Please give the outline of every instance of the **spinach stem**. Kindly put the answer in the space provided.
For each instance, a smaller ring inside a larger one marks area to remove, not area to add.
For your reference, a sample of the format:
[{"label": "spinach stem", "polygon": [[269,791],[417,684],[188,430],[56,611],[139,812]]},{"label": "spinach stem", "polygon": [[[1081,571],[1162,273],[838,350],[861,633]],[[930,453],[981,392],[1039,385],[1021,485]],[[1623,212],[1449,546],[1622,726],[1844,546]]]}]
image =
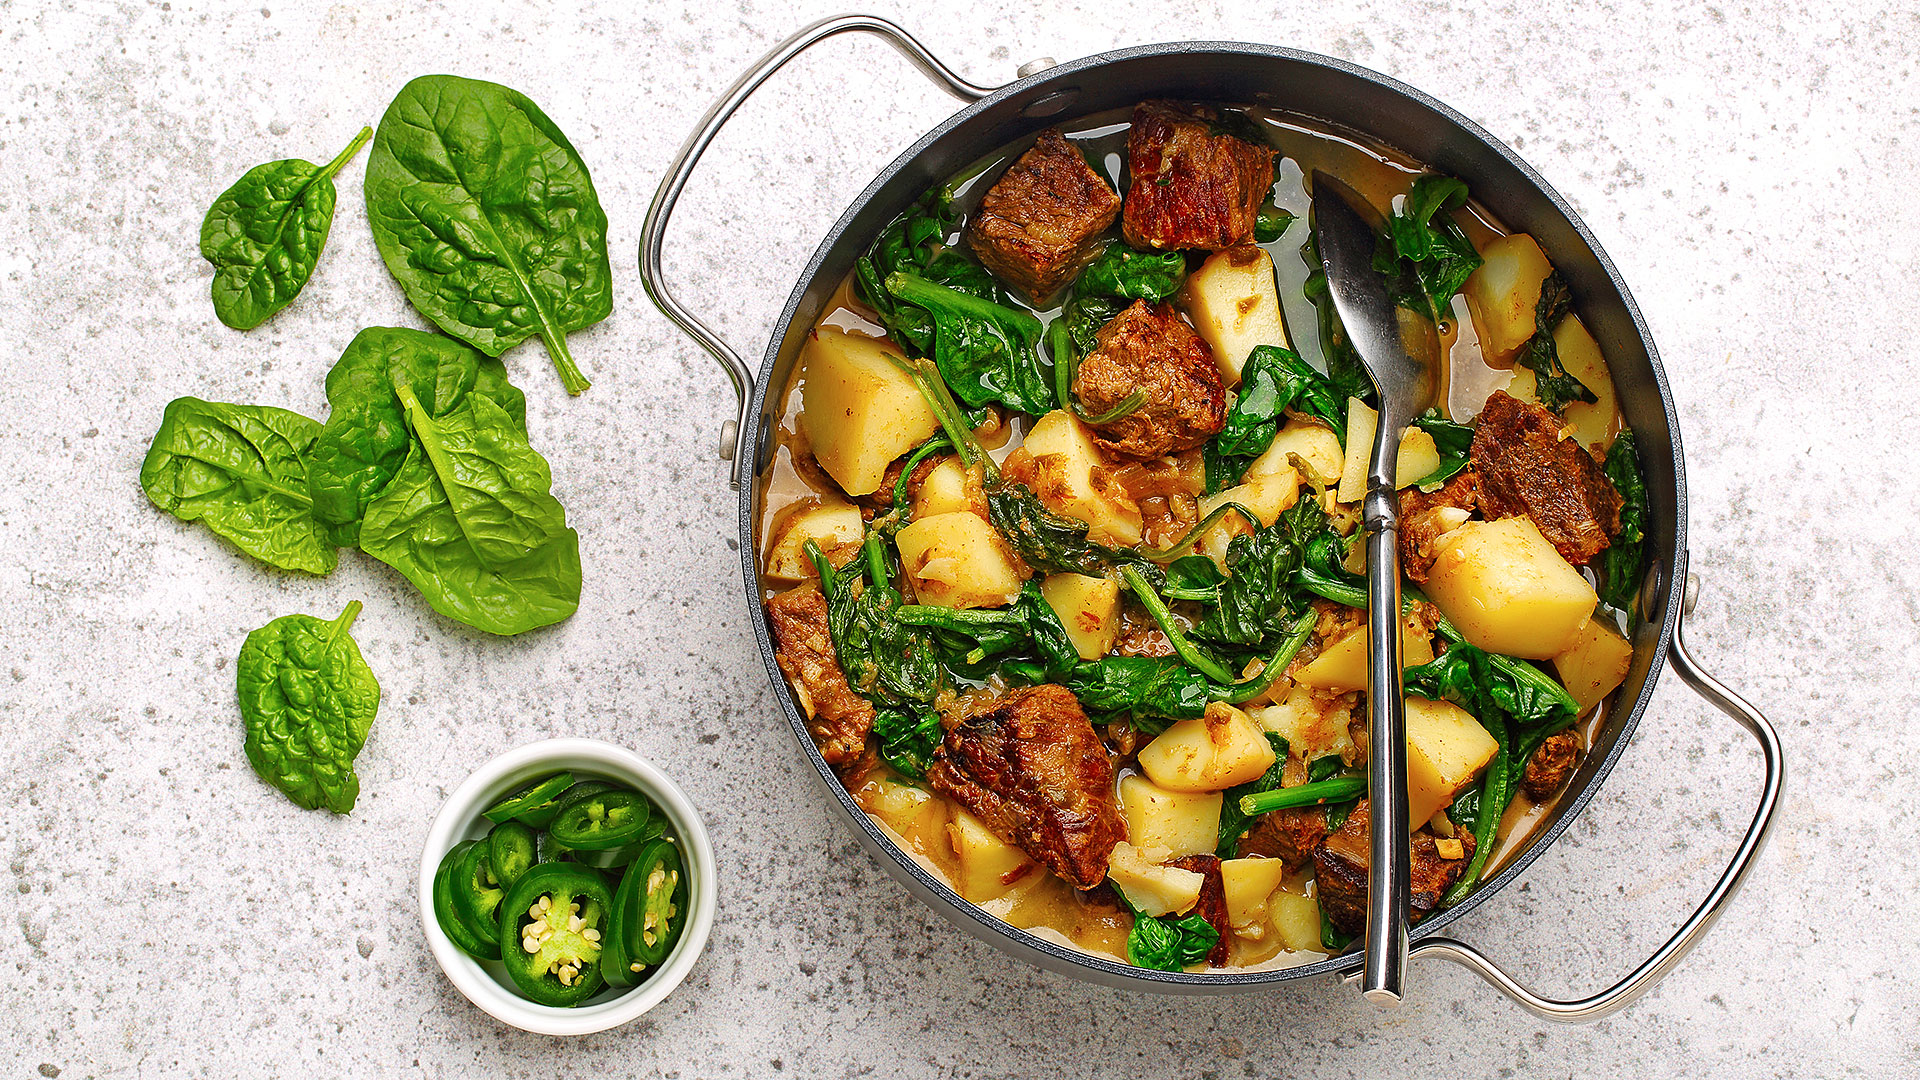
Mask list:
[{"label": "spinach stem", "polygon": [[566,344],[565,335],[548,320],[543,311],[540,323],[540,336],[547,349],[568,393],[577,396],[592,385],[575,363]]},{"label": "spinach stem", "polygon": [[1505,721],[1493,710],[1481,720],[1498,743],[1496,753],[1487,766],[1473,832],[1476,845],[1473,857],[1460,879],[1444,893],[1439,902],[1440,907],[1449,907],[1466,897],[1478,883],[1492,851],[1494,835],[1512,797],[1512,778],[1510,764],[1509,734]]},{"label": "spinach stem", "polygon": [[1056,395],[1060,403],[1085,424],[1097,426],[1114,422],[1136,412],[1145,402],[1144,390],[1136,389],[1125,396],[1110,409],[1098,414],[1088,414],[1073,393],[1072,387],[1079,360],[1072,346],[1065,318],[1055,319],[1048,329],[1048,340],[1054,363]]},{"label": "spinach stem", "polygon": [[1255,817],[1275,810],[1316,805],[1323,801],[1331,803],[1343,802],[1364,795],[1368,780],[1363,776],[1337,778],[1250,794],[1241,798],[1239,805],[1242,813],[1249,817]]},{"label": "spinach stem", "polygon": [[1233,673],[1208,656],[1189,640],[1174,619],[1171,612],[1135,564],[1121,566],[1119,571],[1123,581],[1134,593],[1169,640],[1176,652],[1185,663],[1217,683],[1230,684],[1236,682]]},{"label": "spinach stem", "polygon": [[1220,689],[1223,696],[1218,699],[1237,705],[1253,699],[1266,692],[1291,663],[1310,636],[1317,622],[1317,615],[1310,610],[1301,616],[1273,656],[1264,663],[1261,671],[1252,678]]},{"label": "spinach stem", "polygon": [[359,134],[334,158],[320,170],[318,177],[330,179],[335,176],[372,137],[374,133],[372,127],[363,127]]},{"label": "spinach stem", "polygon": [[1175,541],[1161,548],[1140,548],[1140,554],[1150,561],[1159,562],[1173,558],[1195,541],[1207,530],[1214,526],[1229,512],[1236,512],[1257,530],[1265,526],[1252,511],[1243,505],[1235,502],[1227,502],[1216,508],[1197,523],[1185,534]]},{"label": "spinach stem", "polygon": [[328,638],[329,645],[338,639],[340,635],[347,632],[363,608],[362,601],[355,600],[348,603],[340,616],[333,620],[329,627]]},{"label": "spinach stem", "polygon": [[942,307],[965,316],[984,320],[1005,319],[1028,333],[1028,340],[1037,339],[1044,329],[1038,319],[1027,312],[1004,306],[928,280],[918,275],[902,271],[895,271],[887,276],[883,285],[894,298],[921,307]]},{"label": "spinach stem", "polygon": [[816,541],[810,538],[804,542],[803,551],[815,567],[823,594],[831,596],[836,582],[836,572]]}]

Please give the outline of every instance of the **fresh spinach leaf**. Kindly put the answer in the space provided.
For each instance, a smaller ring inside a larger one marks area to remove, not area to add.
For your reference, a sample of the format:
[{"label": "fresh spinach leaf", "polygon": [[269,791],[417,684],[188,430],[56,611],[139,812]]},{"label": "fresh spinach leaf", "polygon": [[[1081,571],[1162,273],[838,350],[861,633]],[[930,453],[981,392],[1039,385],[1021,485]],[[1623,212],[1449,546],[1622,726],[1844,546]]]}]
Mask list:
[{"label": "fresh spinach leaf", "polygon": [[525,435],[525,396],[509,383],[502,363],[444,335],[403,328],[369,327],[357,334],[327,375],[326,390],[331,411],[308,456],[307,481],[316,516],[348,540],[358,536],[358,524],[369,502],[380,494],[403,464],[412,441],[403,405],[393,387],[396,376],[408,384],[430,417],[444,416],[473,393],[488,397],[504,410],[517,430]]},{"label": "fresh spinach leaf", "polygon": [[1550,272],[1542,284],[1536,307],[1536,331],[1516,358],[1516,363],[1533,371],[1536,377],[1536,397],[1543,406],[1558,414],[1572,401],[1596,402],[1595,393],[1567,371],[1558,357],[1553,331],[1570,310],[1571,293],[1557,272]]},{"label": "fresh spinach leaf", "polygon": [[185,522],[200,521],[244,552],[281,569],[327,574],[336,566],[338,553],[323,524],[315,518],[308,490],[306,453],[321,428],[316,421],[289,411],[266,406],[234,405],[184,397],[173,400],[166,408],[140,472],[141,487],[157,506]]},{"label": "fresh spinach leaf", "polygon": [[330,231],[337,196],[333,178],[372,136],[372,128],[365,128],[333,160],[322,166],[298,159],[279,160],[255,167],[219,196],[203,220],[200,236],[200,253],[217,268],[210,292],[217,317],[232,328],[248,331],[289,304],[309,280]]},{"label": "fresh spinach leaf", "polygon": [[1075,296],[1099,297],[1126,302],[1141,300],[1156,303],[1170,298],[1179,291],[1187,276],[1186,258],[1182,251],[1152,253],[1139,251],[1120,241],[1108,243],[1081,274],[1074,286]]},{"label": "fresh spinach leaf", "polygon": [[1144,657],[1110,656],[1094,661],[1084,661],[1076,665],[1059,683],[1072,691],[1087,712],[1101,722],[1126,722],[1148,734],[1159,734],[1171,721],[1203,716],[1207,703],[1216,697],[1214,683],[1175,657]]},{"label": "fresh spinach leaf", "polygon": [[1037,347],[1044,328],[1034,315],[932,281],[915,273],[897,272],[885,278],[885,290],[896,300],[923,309],[934,323],[933,358],[946,385],[960,401],[973,408],[997,402],[1024,414],[1041,415],[1056,407],[1051,367],[1042,361]]},{"label": "fresh spinach leaf", "polygon": [[1272,732],[1265,732],[1265,737],[1276,754],[1274,762],[1262,776],[1228,789],[1222,801],[1216,854],[1221,860],[1236,858],[1240,841],[1253,822],[1253,818],[1245,813],[1239,801],[1245,796],[1278,789],[1282,786],[1282,776],[1290,750],[1288,742],[1285,738]]},{"label": "fresh spinach leaf", "polygon": [[899,615],[905,601],[891,582],[897,571],[879,533],[869,532],[856,558],[837,570],[811,545],[807,551],[820,575],[829,610],[829,631],[839,660],[852,688],[881,708],[918,713],[930,707],[948,681],[931,630],[905,622]]},{"label": "fresh spinach leaf", "polygon": [[1432,437],[1440,456],[1440,465],[1416,483],[1422,491],[1432,492],[1467,467],[1470,462],[1470,449],[1474,433],[1473,427],[1455,423],[1439,415],[1438,410],[1430,410],[1412,422]]},{"label": "fresh spinach leaf", "polygon": [[393,382],[414,439],[401,467],[380,495],[368,503],[360,534],[361,549],[402,572],[440,613],[490,633],[511,635],[561,621],[576,611],[582,586],[577,533],[566,525],[564,509],[551,493],[550,469],[506,411],[488,397],[469,393],[459,405],[439,417],[431,415],[404,377]]},{"label": "fresh spinach leaf", "polygon": [[568,352],[567,334],[595,324],[612,312],[612,280],[607,247],[607,222],[587,169],[569,140],[537,105],[517,91],[489,82],[431,74],[409,82],[389,106],[374,137],[365,182],[368,217],[381,256],[414,307],[449,334],[492,356],[536,334],[543,341],[569,393],[578,394],[590,385]]},{"label": "fresh spinach leaf", "polygon": [[1178,917],[1168,916],[1160,917],[1144,915],[1134,908],[1135,920],[1127,939],[1128,961],[1136,967],[1166,971],[1182,971],[1192,965],[1202,963],[1219,940],[1219,932],[1197,911]]},{"label": "fresh spinach leaf", "polygon": [[1447,321],[1453,297],[1483,261],[1450,211],[1465,204],[1469,192],[1465,183],[1455,178],[1430,174],[1418,178],[1385,225],[1385,233],[1375,252],[1374,268],[1387,276],[1389,290],[1398,304],[1427,317],[1436,327]]},{"label": "fresh spinach leaf", "polygon": [[352,764],[365,742],[379,704],[380,686],[348,631],[363,605],[355,600],[332,622],[302,614],[283,616],[248,634],[236,662],[237,692],[245,729],[245,753],[255,772],[301,807],[346,814],[354,807],[360,785]]},{"label": "fresh spinach leaf", "polygon": [[895,612],[901,621],[931,630],[939,653],[948,670],[961,677],[982,683],[992,674],[1012,674],[1029,683],[1053,682],[1065,676],[1081,661],[1058,616],[1042,595],[1038,577],[1027,580],[1015,602],[1002,609],[954,609],[924,605],[904,605]]},{"label": "fresh spinach leaf", "polygon": [[916,781],[923,779],[943,736],[940,715],[930,708],[886,708],[877,710],[871,731],[878,742],[878,755],[902,775]]},{"label": "fresh spinach leaf", "polygon": [[1599,558],[1602,580],[1601,600],[1623,612],[1631,613],[1645,574],[1647,495],[1644,477],[1638,461],[1635,437],[1631,431],[1622,430],[1610,448],[1604,464],[1604,471],[1623,499],[1619,530]]},{"label": "fresh spinach leaf", "polygon": [[1097,346],[1097,336],[1100,329],[1129,305],[1125,302],[1111,297],[1075,295],[1064,305],[1060,319],[1065,324],[1072,344],[1078,355],[1083,356],[1091,353]]},{"label": "fresh spinach leaf", "polygon": [[1253,348],[1242,369],[1242,380],[1223,426],[1208,446],[1209,486],[1213,485],[1216,468],[1223,487],[1237,483],[1250,463],[1266,451],[1283,422],[1285,409],[1296,408],[1327,423],[1344,445],[1346,400],[1328,377],[1316,371],[1288,349],[1263,345]]},{"label": "fresh spinach leaf", "polygon": [[1273,525],[1234,538],[1227,548],[1225,581],[1219,586],[1218,599],[1191,631],[1195,636],[1245,649],[1267,648],[1289,635],[1297,618],[1313,598],[1297,581],[1306,564],[1310,545],[1333,534],[1326,514],[1316,499],[1302,498],[1280,516]]}]

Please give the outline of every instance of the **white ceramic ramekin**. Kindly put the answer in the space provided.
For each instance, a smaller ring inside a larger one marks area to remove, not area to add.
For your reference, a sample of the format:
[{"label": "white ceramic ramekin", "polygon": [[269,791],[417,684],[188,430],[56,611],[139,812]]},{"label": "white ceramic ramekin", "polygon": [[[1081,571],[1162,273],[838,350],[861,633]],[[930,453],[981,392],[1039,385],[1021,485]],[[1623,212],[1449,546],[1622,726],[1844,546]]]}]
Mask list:
[{"label": "white ceramic ramekin", "polygon": [[[451,982],[476,1006],[502,1022],[527,1031],[550,1035],[581,1035],[610,1029],[641,1016],[675,989],[695,965],[708,940],[716,909],[716,876],[710,838],[695,807],[667,775],[627,749],[596,740],[571,738],[549,740],[516,748],[483,764],[452,793],[434,820],[423,849],[418,876],[422,927],[433,955]],[[629,989],[604,988],[589,1004],[571,1008],[544,1006],[522,998],[497,963],[483,964],[454,945],[441,929],[434,911],[432,886],[439,863],[456,842],[484,835],[491,824],[481,814],[493,802],[535,779],[564,770],[582,779],[603,779],[629,785],[647,795],[665,813],[681,843],[684,872],[689,874],[689,910],[685,927],[672,953],[645,981]]]}]

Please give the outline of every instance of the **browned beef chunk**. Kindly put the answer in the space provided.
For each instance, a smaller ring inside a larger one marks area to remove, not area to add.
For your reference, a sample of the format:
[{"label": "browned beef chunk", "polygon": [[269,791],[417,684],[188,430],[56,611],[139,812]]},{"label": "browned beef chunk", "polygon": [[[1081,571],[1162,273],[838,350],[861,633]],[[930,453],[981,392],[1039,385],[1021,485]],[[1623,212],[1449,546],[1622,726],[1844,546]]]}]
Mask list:
[{"label": "browned beef chunk", "polygon": [[1298,807],[1273,811],[1261,816],[1240,842],[1238,850],[1239,857],[1262,856],[1281,860],[1289,870],[1297,870],[1311,859],[1314,851],[1327,836],[1326,812],[1323,807]]},{"label": "browned beef chunk", "polygon": [[1006,172],[983,197],[968,229],[968,243],[984,265],[1035,304],[1043,302],[1074,278],[1097,253],[1099,236],[1111,226],[1120,210],[1121,200],[1064,136],[1050,128]]},{"label": "browned beef chunk", "polygon": [[1217,112],[1203,106],[1149,100],[1135,107],[1128,139],[1129,186],[1124,200],[1123,231],[1128,244],[1141,249],[1223,249],[1254,242],[1258,209],[1273,185],[1275,150],[1216,131]]},{"label": "browned beef chunk", "polygon": [[[1314,852],[1316,897],[1324,914],[1339,929],[1352,935],[1364,931],[1367,901],[1370,807],[1363,799],[1340,829],[1329,835]],[[1416,920],[1435,909],[1441,896],[1462,875],[1474,851],[1473,836],[1462,830],[1454,839],[1460,842],[1463,855],[1456,859],[1443,859],[1436,849],[1436,838],[1424,829],[1412,836],[1410,919]]]},{"label": "browned beef chunk", "polygon": [[1110,411],[1137,388],[1145,394],[1144,404],[1127,415],[1093,429],[1094,442],[1105,452],[1128,458],[1154,458],[1199,447],[1225,425],[1225,390],[1222,376],[1205,342],[1167,304],[1153,305],[1140,300],[1107,322],[1096,335],[1096,347],[1078,367],[1072,390],[1091,415]]},{"label": "browned beef chunk", "polygon": [[947,718],[947,731],[926,776],[931,786],[980,818],[994,833],[1018,847],[1077,888],[1090,889],[1105,879],[1111,849],[1126,835],[1114,794],[1115,773],[1098,736],[1072,693],[1059,685],[1043,685],[1010,691],[971,715]]},{"label": "browned beef chunk", "polygon": [[1527,761],[1521,784],[1528,797],[1536,802],[1543,802],[1560,791],[1578,762],[1579,752],[1579,739],[1574,733],[1564,731],[1546,738]]},{"label": "browned beef chunk", "polygon": [[1409,488],[1401,493],[1399,536],[1400,561],[1403,573],[1417,584],[1427,580],[1436,557],[1432,547],[1432,541],[1448,529],[1444,510],[1472,511],[1478,503],[1478,475],[1470,468],[1457,474],[1433,494],[1422,493],[1416,488]]},{"label": "browned beef chunk", "polygon": [[1206,956],[1209,966],[1218,967],[1226,965],[1229,956],[1231,927],[1225,896],[1220,859],[1210,854],[1195,854],[1171,861],[1168,865],[1203,875],[1203,882],[1193,911],[1201,915],[1218,933],[1218,940]]},{"label": "browned beef chunk", "polygon": [[1607,546],[1618,529],[1622,499],[1600,466],[1579,442],[1561,436],[1562,422],[1548,410],[1496,391],[1482,409],[1470,453],[1479,475],[1479,505],[1490,519],[1527,515],[1564,558],[1576,565],[1584,565]]},{"label": "browned beef chunk", "polygon": [[875,718],[873,705],[853,691],[840,664],[828,631],[828,605],[818,586],[810,582],[768,599],[765,605],[777,643],[776,661],[795,689],[807,718],[807,727],[826,762],[838,767],[858,761]]}]

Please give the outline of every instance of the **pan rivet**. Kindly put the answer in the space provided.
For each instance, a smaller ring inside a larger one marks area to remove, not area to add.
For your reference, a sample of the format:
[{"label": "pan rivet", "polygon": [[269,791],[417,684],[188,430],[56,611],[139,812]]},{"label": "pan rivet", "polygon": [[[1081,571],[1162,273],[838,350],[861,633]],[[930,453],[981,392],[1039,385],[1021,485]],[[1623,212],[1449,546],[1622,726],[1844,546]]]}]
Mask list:
[{"label": "pan rivet", "polygon": [[718,449],[720,458],[730,460],[734,457],[737,444],[738,425],[736,420],[726,420],[721,430]]},{"label": "pan rivet", "polygon": [[1017,78],[1024,78],[1056,66],[1056,61],[1050,57],[1040,57],[1019,66],[1016,72]]},{"label": "pan rivet", "polygon": [[1698,599],[1699,579],[1697,575],[1690,573],[1686,576],[1682,597],[1682,614],[1691,617]]}]

